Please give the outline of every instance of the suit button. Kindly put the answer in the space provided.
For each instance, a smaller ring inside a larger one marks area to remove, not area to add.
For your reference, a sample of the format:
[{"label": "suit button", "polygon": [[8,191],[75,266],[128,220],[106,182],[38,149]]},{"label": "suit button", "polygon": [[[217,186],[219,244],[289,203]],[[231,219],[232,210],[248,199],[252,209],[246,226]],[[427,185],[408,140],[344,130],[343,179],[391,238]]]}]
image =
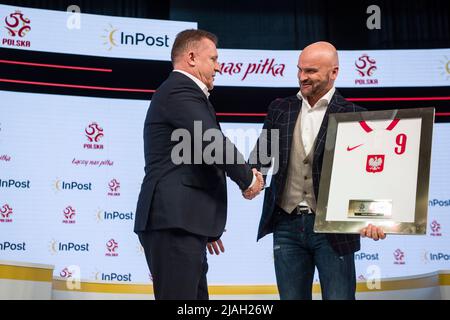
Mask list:
[{"label": "suit button", "polygon": [[302,193],[305,195],[309,194],[305,191]]},{"label": "suit button", "polygon": [[304,180],[307,180],[309,178],[306,176],[304,176]]},{"label": "suit button", "polygon": [[308,164],[308,160],[306,159],[304,160],[303,161],[304,164]]}]

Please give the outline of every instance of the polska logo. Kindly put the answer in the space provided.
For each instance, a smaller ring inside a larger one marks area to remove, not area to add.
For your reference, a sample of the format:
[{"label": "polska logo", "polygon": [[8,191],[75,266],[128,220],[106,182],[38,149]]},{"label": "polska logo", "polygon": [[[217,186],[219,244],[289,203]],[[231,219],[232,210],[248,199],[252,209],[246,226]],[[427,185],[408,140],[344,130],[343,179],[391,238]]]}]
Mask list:
[{"label": "polska logo", "polygon": [[8,162],[12,159],[11,158],[9,155],[5,154],[1,155],[0,156],[0,161],[3,161]]},{"label": "polska logo", "polygon": [[367,158],[366,167],[366,171],[370,173],[373,173],[382,172],[384,168],[384,163],[385,155],[368,155]]},{"label": "polska logo", "polygon": [[71,273],[67,267],[65,267],[60,273],[60,277],[64,278],[68,278],[72,277],[72,271]]},{"label": "polska logo", "polygon": [[4,204],[0,209],[0,223],[10,223],[13,221],[10,217],[11,214],[13,214],[13,210],[8,204]]},{"label": "polska logo", "polygon": [[433,220],[430,224],[430,225],[432,232],[429,234],[432,236],[442,236],[441,232],[441,224],[440,224],[435,220]]},{"label": "polska logo", "polygon": [[358,58],[355,62],[356,70],[361,77],[371,77],[377,68],[376,66],[376,62],[375,60],[370,58],[367,54],[364,54]]},{"label": "polska logo", "polygon": [[393,254],[394,256],[394,264],[402,265],[405,264],[405,256],[404,252],[399,249],[396,249]]},{"label": "polska logo", "polygon": [[[371,58],[366,54],[364,54],[358,58],[357,59],[354,64],[356,68],[357,74],[361,77],[363,78],[359,79],[355,79],[355,84],[363,85],[366,84],[378,84],[378,79],[375,79],[371,78],[376,70],[377,70],[376,61],[375,59]],[[365,79],[366,77],[371,79]]]},{"label": "polska logo", "polygon": [[89,143],[85,143],[83,147],[86,149],[102,149],[104,148],[103,144],[101,144],[97,143],[101,140],[104,135],[103,130],[104,129],[100,127],[98,123],[94,122],[90,123],[85,129],[85,134]]},{"label": "polska logo", "polygon": [[31,29],[31,20],[25,16],[19,9],[5,17],[4,22],[5,20],[5,27],[8,32],[8,36],[13,38],[2,38],[2,45],[21,47],[30,47],[32,42],[18,39],[16,38],[24,38]]},{"label": "polska logo", "polygon": [[64,218],[62,222],[66,224],[72,224],[76,223],[75,218],[76,211],[72,206],[68,206],[63,210]]},{"label": "polska logo", "polygon": [[115,179],[112,179],[108,184],[109,190],[107,194],[109,195],[107,196],[120,196],[120,191],[119,193],[120,186],[120,182]]},{"label": "polska logo", "polygon": [[6,25],[5,27],[8,31],[8,34],[12,37],[24,37],[31,29],[31,25],[30,27],[31,20],[23,16],[25,15],[19,10],[14,11],[16,12],[10,14],[9,16],[5,17],[5,21]]},{"label": "polska logo", "polygon": [[105,255],[107,256],[114,257],[118,256],[118,253],[115,251],[118,250],[118,244],[114,239],[110,239],[106,244],[107,251]]}]

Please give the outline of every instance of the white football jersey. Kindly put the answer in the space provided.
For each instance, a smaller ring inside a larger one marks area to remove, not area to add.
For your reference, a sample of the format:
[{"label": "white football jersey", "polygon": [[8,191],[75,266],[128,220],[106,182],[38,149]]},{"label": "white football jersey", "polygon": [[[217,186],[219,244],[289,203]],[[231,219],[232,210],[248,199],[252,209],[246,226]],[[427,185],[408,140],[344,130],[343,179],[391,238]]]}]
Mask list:
[{"label": "white football jersey", "polygon": [[389,220],[399,222],[414,222],[415,204],[420,143],[421,119],[417,119],[403,119],[351,122],[342,122],[338,124],[327,212],[327,220],[336,221],[355,221],[355,218],[348,217],[349,200],[377,200],[392,201],[392,215]]}]

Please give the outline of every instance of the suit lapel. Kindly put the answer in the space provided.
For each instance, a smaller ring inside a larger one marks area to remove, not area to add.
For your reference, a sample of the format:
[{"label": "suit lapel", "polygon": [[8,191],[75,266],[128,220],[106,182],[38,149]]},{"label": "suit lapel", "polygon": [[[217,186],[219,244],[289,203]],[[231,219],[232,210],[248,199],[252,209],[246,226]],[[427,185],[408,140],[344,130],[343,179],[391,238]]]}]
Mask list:
[{"label": "suit lapel", "polygon": [[294,103],[289,103],[289,107],[287,113],[287,129],[288,133],[287,138],[288,136],[287,145],[287,150],[288,154],[286,155],[285,159],[289,159],[290,154],[289,153],[291,149],[294,131],[297,120],[298,117],[301,110],[302,103],[302,99],[296,99],[298,100]]},{"label": "suit lapel", "polygon": [[208,110],[209,110],[213,118],[221,130],[221,128],[219,122],[217,121],[216,114],[215,110],[213,106],[209,100],[210,99],[206,99],[207,101]]},{"label": "suit lapel", "polygon": [[205,95],[205,94],[195,82],[187,76],[186,75],[179,72],[172,72],[169,76],[176,78],[183,79],[189,83],[190,87],[191,87],[200,95],[205,98],[207,106],[207,108],[209,111],[211,115],[216,122],[218,124],[214,107],[213,106]]},{"label": "suit lapel", "polygon": [[337,89],[331,100],[328,106],[316,139],[314,150],[314,162],[319,157],[320,157],[324,150],[325,143],[328,125],[329,114],[334,113],[340,112],[342,108],[339,102],[341,96],[338,94]]}]

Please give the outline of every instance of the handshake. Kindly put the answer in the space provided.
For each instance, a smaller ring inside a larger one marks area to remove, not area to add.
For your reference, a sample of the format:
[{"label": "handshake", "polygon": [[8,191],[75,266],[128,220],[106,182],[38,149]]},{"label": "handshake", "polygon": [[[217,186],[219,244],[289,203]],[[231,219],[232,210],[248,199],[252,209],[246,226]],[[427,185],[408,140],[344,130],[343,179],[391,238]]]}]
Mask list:
[{"label": "handshake", "polygon": [[248,200],[251,200],[257,196],[264,188],[265,183],[262,174],[254,168],[252,170],[256,178],[256,181],[246,190],[242,192],[243,197]]}]

